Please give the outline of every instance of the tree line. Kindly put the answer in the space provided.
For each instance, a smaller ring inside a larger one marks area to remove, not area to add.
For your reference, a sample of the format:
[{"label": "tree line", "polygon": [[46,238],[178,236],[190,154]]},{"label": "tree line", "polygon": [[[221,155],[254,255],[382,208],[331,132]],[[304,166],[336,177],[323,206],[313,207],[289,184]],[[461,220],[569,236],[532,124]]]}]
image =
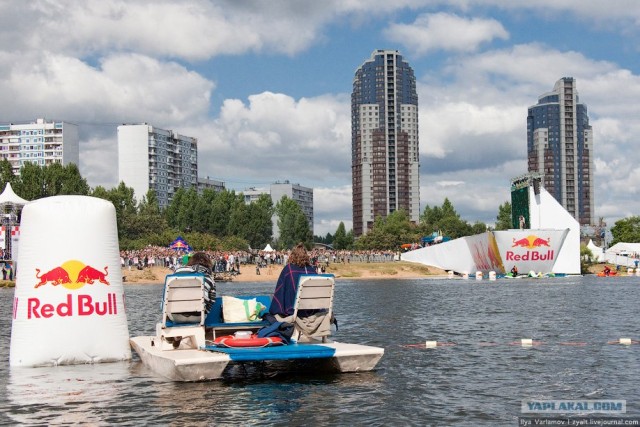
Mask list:
[{"label": "tree line", "polygon": [[[200,194],[194,189],[179,189],[166,209],[161,210],[155,192],[151,189],[138,203],[134,197],[134,190],[122,183],[110,190],[100,186],[91,189],[75,164],[62,165],[58,163],[45,166],[27,163],[21,168],[20,175],[14,175],[10,162],[4,159],[0,162],[0,183],[3,189],[8,182],[20,197],[30,200],[59,195],[85,195],[101,198],[112,202],[115,208],[121,249],[139,249],[148,245],[166,246],[180,234],[196,249],[229,250],[263,249],[268,242],[276,249],[290,248],[301,241],[310,247],[314,242],[332,245],[334,249],[375,250],[397,250],[403,244],[420,242],[423,237],[438,232],[453,239],[485,232],[491,228],[478,220],[472,224],[461,218],[447,197],[441,206],[425,206],[417,224],[412,222],[406,210],[398,210],[385,217],[376,218],[372,229],[356,239],[352,230],[347,231],[343,221],[339,224],[334,234],[328,233],[324,236],[312,236],[312,229],[299,205],[293,200],[285,196],[274,206],[269,195],[264,194],[250,204],[245,203],[244,195],[233,190],[215,191],[207,188]],[[616,222],[611,231],[614,237],[613,242],[640,242],[640,216],[634,216]],[[505,202],[498,207],[494,230],[505,230],[511,228],[511,203]],[[274,240],[272,222],[274,215],[281,235]]]}]

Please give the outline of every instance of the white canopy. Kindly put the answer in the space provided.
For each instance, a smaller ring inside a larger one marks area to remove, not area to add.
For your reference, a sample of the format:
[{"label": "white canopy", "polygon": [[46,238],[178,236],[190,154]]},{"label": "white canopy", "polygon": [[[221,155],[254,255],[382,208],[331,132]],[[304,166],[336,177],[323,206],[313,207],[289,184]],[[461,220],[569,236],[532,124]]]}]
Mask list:
[{"label": "white canopy", "polygon": [[632,253],[640,254],[640,243],[629,243],[619,242],[607,249],[606,253],[621,254],[634,254]]},{"label": "white canopy", "polygon": [[275,250],[269,245],[271,244],[267,244],[265,248],[262,250],[265,252],[272,252]]},{"label": "white canopy", "polygon": [[10,204],[17,205],[24,205],[28,203],[28,201],[22,198],[15,194],[10,183],[8,182],[4,190],[0,196],[0,205]]},{"label": "white canopy", "polygon": [[590,239],[588,245],[587,243],[587,247],[591,252],[596,262],[603,262],[604,260],[604,253],[603,249],[599,247],[594,244],[593,240]]}]

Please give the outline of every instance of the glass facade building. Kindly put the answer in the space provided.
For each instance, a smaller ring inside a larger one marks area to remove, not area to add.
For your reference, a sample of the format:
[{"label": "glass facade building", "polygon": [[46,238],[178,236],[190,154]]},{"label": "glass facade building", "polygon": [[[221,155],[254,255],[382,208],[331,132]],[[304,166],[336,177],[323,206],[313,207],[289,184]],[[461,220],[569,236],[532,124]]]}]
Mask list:
[{"label": "glass facade building", "polygon": [[555,84],[553,91],[540,96],[536,105],[529,107],[527,119],[527,137],[528,171],[541,174],[544,187],[581,225],[592,225],[594,221],[593,132],[590,124],[586,105],[580,102],[574,78],[564,77]]},{"label": "glass facade building", "polygon": [[371,229],[377,217],[384,217],[397,210],[406,210],[412,222],[418,222],[420,199],[419,170],[418,103],[414,71],[397,50],[377,50],[355,72],[351,102],[352,146],[353,232],[356,237]]}]

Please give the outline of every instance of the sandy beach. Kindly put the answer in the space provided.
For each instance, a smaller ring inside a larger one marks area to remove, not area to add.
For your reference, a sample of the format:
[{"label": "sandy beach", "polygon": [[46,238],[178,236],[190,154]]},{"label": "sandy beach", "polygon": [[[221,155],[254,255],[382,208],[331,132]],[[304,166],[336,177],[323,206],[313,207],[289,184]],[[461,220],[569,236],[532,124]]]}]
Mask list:
[{"label": "sandy beach", "polygon": [[[433,267],[428,267],[423,265],[401,261],[384,263],[345,263],[330,264],[325,273],[335,274],[337,279],[343,278],[356,279],[388,278],[403,279],[446,276],[446,271]],[[171,269],[160,267],[155,267],[142,270],[123,268],[124,285],[134,283],[146,283],[151,284],[164,283],[165,276],[172,273]],[[276,265],[260,269],[260,275],[257,274],[255,266],[251,265],[241,265],[240,274],[233,276],[233,282],[271,282],[275,283],[283,266]]]}]

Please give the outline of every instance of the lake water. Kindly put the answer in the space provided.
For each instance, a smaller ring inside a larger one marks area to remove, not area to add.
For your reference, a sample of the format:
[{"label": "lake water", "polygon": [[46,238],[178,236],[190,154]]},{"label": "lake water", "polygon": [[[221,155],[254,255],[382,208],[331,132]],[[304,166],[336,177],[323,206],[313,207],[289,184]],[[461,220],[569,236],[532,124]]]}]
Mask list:
[{"label": "lake water", "polygon": [[[523,399],[626,400],[628,417],[640,417],[640,345],[621,346],[606,343],[623,338],[640,339],[640,277],[587,277],[485,281],[434,279],[406,280],[337,281],[335,306],[340,328],[333,339],[385,347],[385,354],[375,372],[337,375],[298,375],[191,383],[170,383],[146,369],[135,355],[131,362],[44,368],[12,369],[8,367],[13,289],[0,289],[0,337],[5,344],[0,349],[0,425],[191,425],[409,425],[516,426]],[[125,285],[130,336],[153,334],[162,292],[161,285]],[[273,283],[219,283],[218,294],[265,294],[273,291]],[[430,349],[406,346],[430,340],[449,342],[457,345]],[[542,343],[529,349],[518,345],[521,338],[531,338]]]}]

